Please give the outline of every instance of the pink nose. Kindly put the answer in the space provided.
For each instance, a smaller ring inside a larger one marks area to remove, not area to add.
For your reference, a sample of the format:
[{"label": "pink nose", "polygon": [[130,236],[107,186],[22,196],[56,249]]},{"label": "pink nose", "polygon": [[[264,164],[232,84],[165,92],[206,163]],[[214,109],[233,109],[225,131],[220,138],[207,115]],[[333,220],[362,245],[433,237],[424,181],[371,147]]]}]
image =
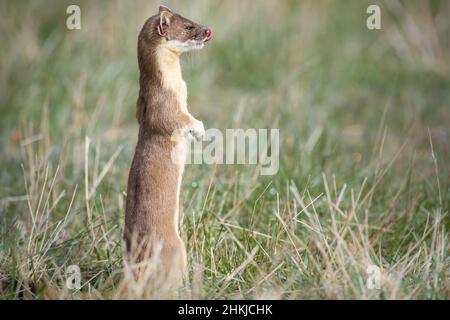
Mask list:
[{"label": "pink nose", "polygon": [[206,37],[209,39],[212,37],[212,30],[208,28],[208,29],[205,30]]}]

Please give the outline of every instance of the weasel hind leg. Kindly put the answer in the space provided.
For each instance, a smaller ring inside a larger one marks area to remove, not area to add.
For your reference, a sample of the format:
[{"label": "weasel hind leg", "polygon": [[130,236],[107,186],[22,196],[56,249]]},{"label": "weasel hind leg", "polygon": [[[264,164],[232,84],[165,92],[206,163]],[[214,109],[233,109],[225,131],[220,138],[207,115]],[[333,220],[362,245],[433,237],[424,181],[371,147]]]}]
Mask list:
[{"label": "weasel hind leg", "polygon": [[131,245],[126,252],[127,267],[125,272],[126,274],[128,269],[128,276],[124,275],[127,283],[125,287],[137,289],[129,292],[134,298],[151,297],[160,298],[173,296],[181,286],[183,284],[183,280],[187,273],[187,267],[186,250],[184,244],[181,239],[177,239],[170,243],[155,242],[149,241],[141,242],[140,245]]},{"label": "weasel hind leg", "polygon": [[187,272],[187,262],[186,251],[184,243],[180,240],[176,242],[176,245],[172,245],[164,246],[161,251],[161,265],[163,272],[166,276],[168,280],[175,283],[180,284],[183,278]]}]

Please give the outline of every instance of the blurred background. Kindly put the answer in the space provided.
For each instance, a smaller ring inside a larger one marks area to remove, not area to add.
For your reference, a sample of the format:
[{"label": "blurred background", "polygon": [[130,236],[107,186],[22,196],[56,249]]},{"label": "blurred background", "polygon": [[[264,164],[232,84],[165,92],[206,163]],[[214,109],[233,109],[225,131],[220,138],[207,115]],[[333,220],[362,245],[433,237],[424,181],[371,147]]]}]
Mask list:
[{"label": "blurred background", "polygon": [[[0,1],[0,30],[2,46],[0,53],[0,204],[0,275],[5,297],[61,297],[47,288],[60,287],[63,265],[80,264],[85,281],[98,290],[97,297],[110,296],[121,261],[121,232],[126,181],[137,137],[135,107],[138,91],[137,36],[146,18],[157,13],[160,3],[214,30],[213,40],[202,50],[188,54],[182,59],[183,75],[188,87],[188,110],[208,128],[280,128],[280,171],[276,176],[258,177],[253,166],[188,166],[183,181],[183,236],[187,243],[191,262],[204,266],[200,297],[254,297],[260,286],[282,287],[278,298],[291,294],[295,297],[381,297],[338,276],[342,269],[327,265],[321,248],[310,249],[315,236],[300,232],[294,240],[296,249],[283,247],[284,240],[293,241],[273,213],[292,215],[302,207],[292,195],[293,185],[303,199],[326,195],[327,199],[316,202],[321,231],[335,238],[328,200],[336,198],[339,204],[355,209],[356,199],[365,199],[354,215],[378,227],[367,231],[365,253],[386,267],[403,265],[402,273],[410,275],[417,287],[411,288],[400,279],[384,297],[448,297],[448,249],[447,245],[450,138],[450,1],[441,1],[169,1]],[[244,234],[247,228],[267,235],[269,240],[251,257],[255,261],[234,275],[232,271],[247,261],[257,240]],[[81,30],[66,30],[66,7],[77,3],[81,9]],[[368,30],[366,8],[371,4],[380,5],[382,30]],[[438,251],[437,255],[416,256],[414,271],[407,266],[411,253]],[[438,213],[437,228],[422,236]],[[298,261],[291,256],[303,246],[305,252]],[[211,252],[217,246],[225,248],[215,259]],[[412,247],[420,238],[427,250]],[[311,267],[299,272],[299,261]],[[347,209],[342,208],[343,222],[347,221]],[[421,269],[429,261],[434,268]],[[440,281],[432,280],[431,269]]]}]

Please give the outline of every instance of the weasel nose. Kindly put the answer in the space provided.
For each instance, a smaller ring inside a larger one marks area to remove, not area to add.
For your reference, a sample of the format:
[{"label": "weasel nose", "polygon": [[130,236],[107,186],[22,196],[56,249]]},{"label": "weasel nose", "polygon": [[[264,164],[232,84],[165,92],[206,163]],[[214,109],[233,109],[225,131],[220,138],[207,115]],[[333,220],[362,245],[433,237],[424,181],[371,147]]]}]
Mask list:
[{"label": "weasel nose", "polygon": [[205,31],[206,38],[208,39],[208,40],[212,38],[212,30],[209,28],[208,27]]}]

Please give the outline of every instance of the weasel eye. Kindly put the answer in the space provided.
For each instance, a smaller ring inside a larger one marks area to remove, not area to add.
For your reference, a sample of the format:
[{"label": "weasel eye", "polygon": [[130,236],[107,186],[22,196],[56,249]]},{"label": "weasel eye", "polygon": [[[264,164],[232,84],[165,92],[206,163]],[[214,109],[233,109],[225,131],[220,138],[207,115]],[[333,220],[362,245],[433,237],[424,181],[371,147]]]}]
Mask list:
[{"label": "weasel eye", "polygon": [[191,31],[195,28],[191,25],[186,25],[185,28],[185,30],[190,31]]}]

